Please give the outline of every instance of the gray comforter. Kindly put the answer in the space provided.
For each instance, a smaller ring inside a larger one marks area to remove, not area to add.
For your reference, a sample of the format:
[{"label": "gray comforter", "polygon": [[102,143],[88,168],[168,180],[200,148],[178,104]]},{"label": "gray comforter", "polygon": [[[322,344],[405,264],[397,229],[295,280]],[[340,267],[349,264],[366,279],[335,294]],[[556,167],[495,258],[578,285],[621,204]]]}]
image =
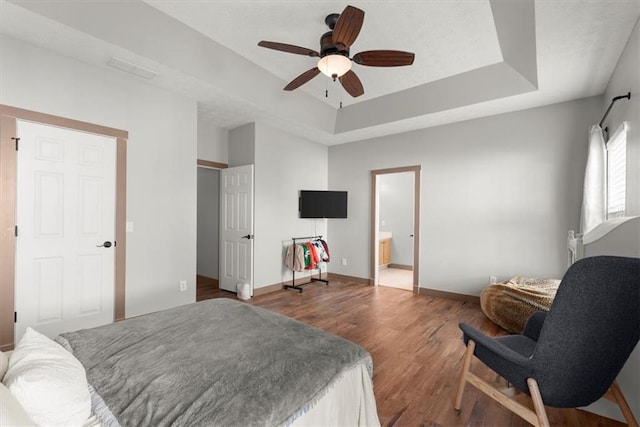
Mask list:
[{"label": "gray comforter", "polygon": [[344,371],[360,363],[365,363],[371,372],[371,357],[365,350],[349,341],[278,314],[257,307],[227,299],[217,299],[183,306],[96,328],[63,334],[56,339],[76,356],[85,367],[90,385],[98,395],[93,398],[98,402],[102,399],[108,408],[96,408],[105,424],[128,426],[200,425],[241,426],[260,425],[265,426],[286,425],[305,412],[326,393],[327,387]]}]

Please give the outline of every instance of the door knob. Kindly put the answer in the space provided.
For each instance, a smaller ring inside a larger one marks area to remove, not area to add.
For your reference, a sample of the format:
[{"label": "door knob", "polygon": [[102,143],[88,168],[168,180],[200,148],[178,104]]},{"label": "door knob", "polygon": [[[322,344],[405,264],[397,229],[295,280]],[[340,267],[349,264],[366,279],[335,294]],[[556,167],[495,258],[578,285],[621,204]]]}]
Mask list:
[{"label": "door knob", "polygon": [[248,234],[244,236],[241,237],[244,239],[252,239],[253,237],[253,235]]},{"label": "door knob", "polygon": [[97,247],[102,247],[109,248],[113,245],[112,244],[110,241],[106,241],[101,245],[97,245]]}]

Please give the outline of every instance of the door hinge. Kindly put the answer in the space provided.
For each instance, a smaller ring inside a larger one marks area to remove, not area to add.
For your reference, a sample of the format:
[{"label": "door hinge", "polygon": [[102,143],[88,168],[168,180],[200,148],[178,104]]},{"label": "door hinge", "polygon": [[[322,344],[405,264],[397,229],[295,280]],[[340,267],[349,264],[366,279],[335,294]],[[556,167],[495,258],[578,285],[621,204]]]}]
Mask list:
[{"label": "door hinge", "polygon": [[18,151],[18,149],[20,138],[18,137],[12,137],[11,139],[15,141],[15,150]]},{"label": "door hinge", "polygon": [[17,323],[17,312],[14,311],[14,323]]},{"label": "door hinge", "polygon": [[16,225],[14,229],[14,234],[16,238],[18,235],[18,226]]}]

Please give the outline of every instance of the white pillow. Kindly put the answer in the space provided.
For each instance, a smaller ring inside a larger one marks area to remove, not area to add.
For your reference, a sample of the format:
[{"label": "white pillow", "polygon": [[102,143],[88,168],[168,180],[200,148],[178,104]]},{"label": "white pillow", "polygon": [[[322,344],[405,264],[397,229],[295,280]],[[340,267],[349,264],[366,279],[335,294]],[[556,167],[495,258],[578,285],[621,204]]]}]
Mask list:
[{"label": "white pillow", "polygon": [[18,401],[13,396],[7,388],[0,382],[0,426],[14,427],[15,426],[35,426],[35,424],[29,417]]},{"label": "white pillow", "polygon": [[77,359],[57,343],[28,327],[26,332],[16,347],[9,360],[9,367],[2,381],[36,424],[46,426],[81,426],[91,414],[91,401],[84,368]]}]

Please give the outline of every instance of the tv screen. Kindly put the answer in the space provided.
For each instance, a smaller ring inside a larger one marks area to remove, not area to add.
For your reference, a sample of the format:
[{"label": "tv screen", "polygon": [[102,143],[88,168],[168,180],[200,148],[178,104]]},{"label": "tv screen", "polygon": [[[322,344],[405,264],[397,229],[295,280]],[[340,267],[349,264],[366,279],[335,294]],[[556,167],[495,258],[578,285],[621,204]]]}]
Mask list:
[{"label": "tv screen", "polygon": [[318,191],[300,190],[299,206],[300,218],[347,218],[347,191]]}]

